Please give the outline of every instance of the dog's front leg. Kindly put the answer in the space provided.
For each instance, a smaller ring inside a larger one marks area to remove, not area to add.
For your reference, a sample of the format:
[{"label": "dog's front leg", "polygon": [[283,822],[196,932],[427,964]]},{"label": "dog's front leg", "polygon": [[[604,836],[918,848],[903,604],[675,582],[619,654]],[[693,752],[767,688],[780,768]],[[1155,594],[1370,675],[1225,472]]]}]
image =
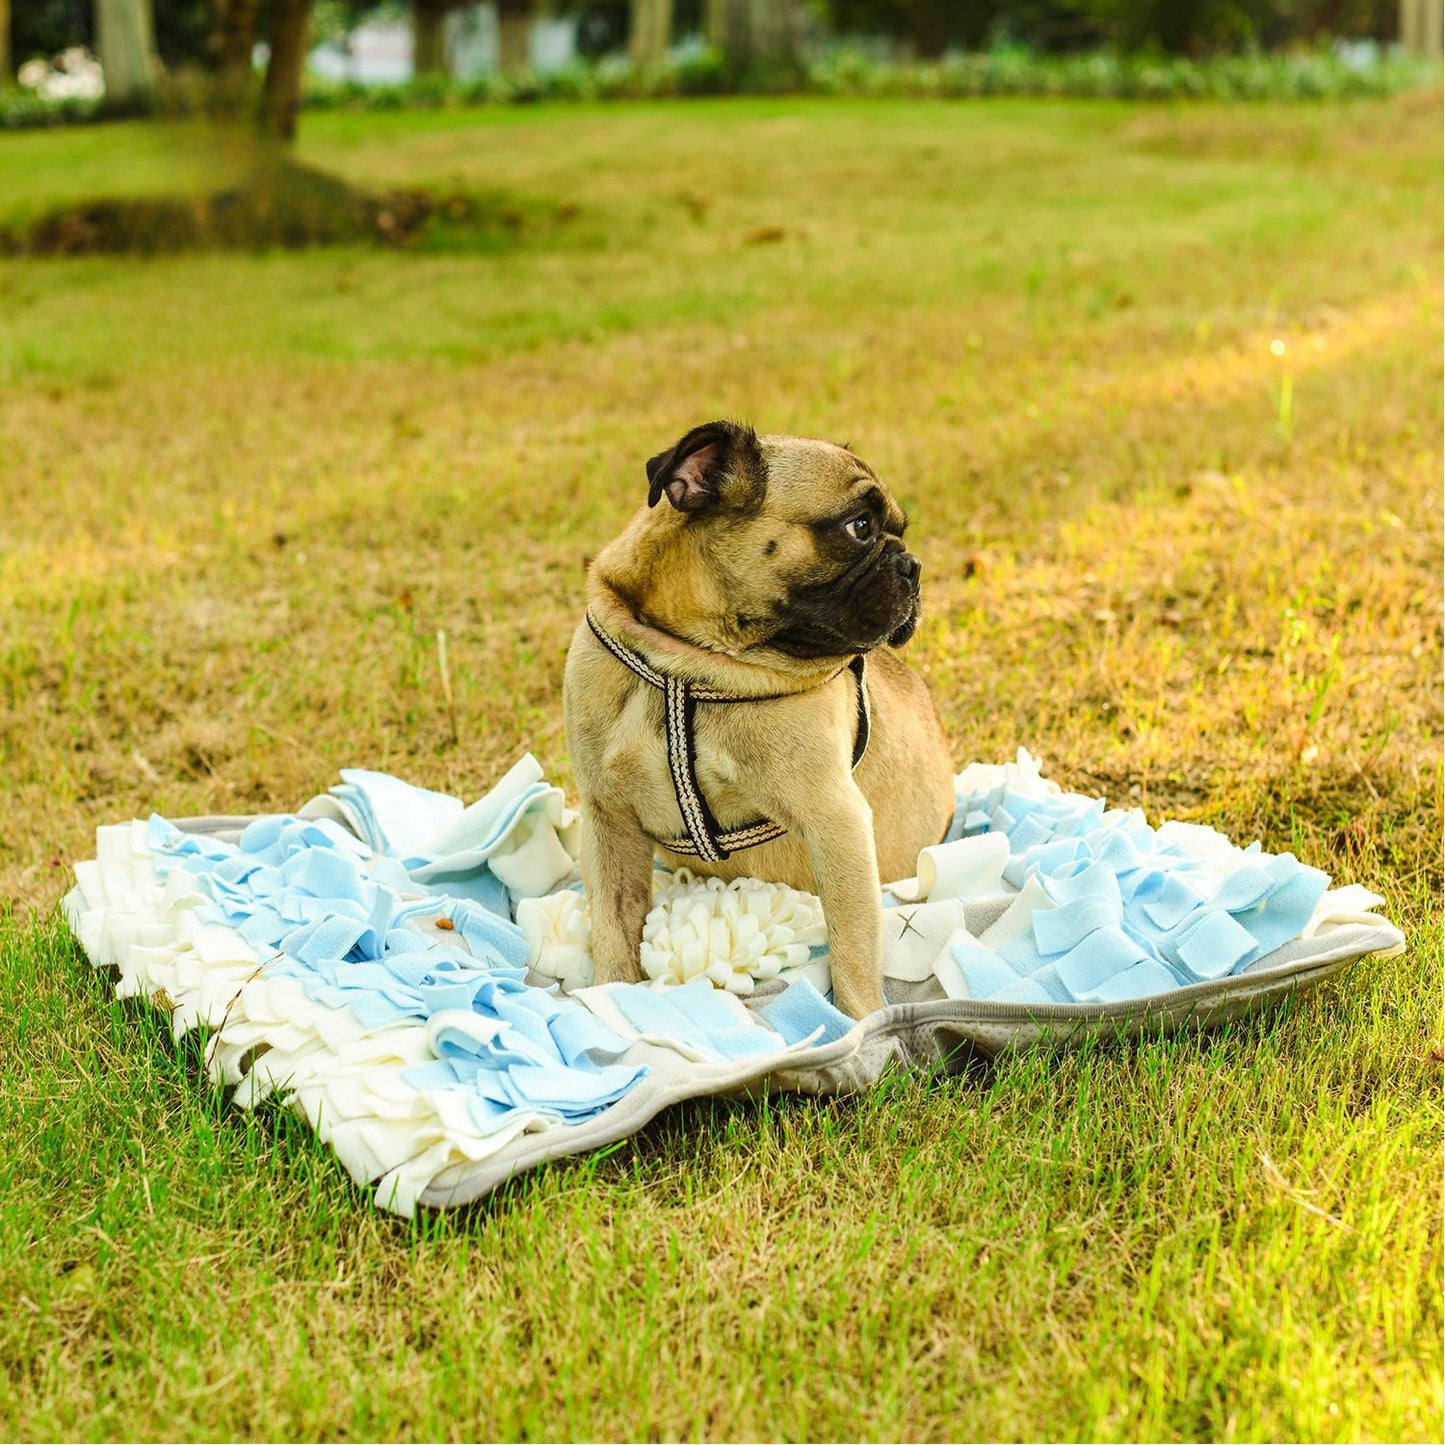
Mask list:
[{"label": "dog's front leg", "polygon": [[[883,920],[880,881],[873,837],[871,808],[850,778],[838,791],[819,789],[801,829],[825,913],[835,1004],[857,1020],[882,1007]],[[832,806],[821,804],[825,795],[830,797]]]},{"label": "dog's front leg", "polygon": [[652,900],[653,843],[629,811],[610,811],[584,798],[582,806],[581,865],[590,914],[591,951],[594,959],[594,983],[635,982],[641,980],[640,951],[643,925]]}]

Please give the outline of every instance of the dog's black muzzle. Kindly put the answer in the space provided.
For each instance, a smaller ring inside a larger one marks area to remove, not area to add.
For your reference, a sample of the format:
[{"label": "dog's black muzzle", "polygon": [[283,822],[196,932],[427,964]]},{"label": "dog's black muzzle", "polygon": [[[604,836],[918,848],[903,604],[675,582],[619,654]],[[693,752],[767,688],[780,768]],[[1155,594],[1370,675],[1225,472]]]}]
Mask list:
[{"label": "dog's black muzzle", "polygon": [[848,572],[820,586],[804,588],[790,597],[786,624],[769,638],[769,644],[796,657],[840,656],[864,652],[886,643],[898,647],[909,641],[918,623],[920,562],[895,538],[890,538]]},{"label": "dog's black muzzle", "polygon": [[901,647],[910,640],[916,629],[920,616],[921,590],[920,585],[921,565],[916,556],[901,548],[892,558],[893,568],[906,587],[904,598],[907,604],[907,613],[888,636],[888,644],[893,647]]}]

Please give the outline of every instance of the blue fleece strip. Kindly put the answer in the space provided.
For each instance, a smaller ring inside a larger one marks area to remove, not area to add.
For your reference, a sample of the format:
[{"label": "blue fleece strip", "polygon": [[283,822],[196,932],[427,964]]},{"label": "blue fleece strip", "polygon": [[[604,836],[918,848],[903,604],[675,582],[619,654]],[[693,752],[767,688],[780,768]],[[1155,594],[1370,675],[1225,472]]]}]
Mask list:
[{"label": "blue fleece strip", "polygon": [[637,984],[616,988],[611,995],[624,1017],[640,1033],[675,1040],[714,1060],[736,1060],[774,1052],[778,1042],[770,1030],[751,1022],[740,1026],[725,997],[706,980],[697,981],[661,990]]},{"label": "blue fleece strip", "polygon": [[817,1046],[834,1042],[849,1033],[857,1022],[829,1003],[807,979],[796,979],[780,993],[753,1006],[753,1011],[763,1017],[769,1025],[777,1031],[788,1045],[796,1044],[821,1030],[814,1041]]}]

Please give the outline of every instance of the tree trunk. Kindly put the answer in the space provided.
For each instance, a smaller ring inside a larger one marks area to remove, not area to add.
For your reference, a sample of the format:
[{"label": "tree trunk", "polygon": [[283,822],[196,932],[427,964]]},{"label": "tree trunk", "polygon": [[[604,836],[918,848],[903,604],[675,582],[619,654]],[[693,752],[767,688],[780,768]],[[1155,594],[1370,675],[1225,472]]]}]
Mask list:
[{"label": "tree trunk", "polygon": [[704,30],[707,43],[730,61],[734,61],[746,39],[745,29],[738,21],[745,20],[747,0],[705,0]]},{"label": "tree trunk", "polygon": [[1442,7],[1439,0],[1400,0],[1399,28],[1401,41],[1410,53],[1440,59],[1442,51]]},{"label": "tree trunk", "polygon": [[13,60],[10,33],[10,0],[0,0],[0,85],[8,84],[13,77]]},{"label": "tree trunk", "polygon": [[910,47],[915,58],[921,60],[936,60],[942,57],[947,47],[949,0],[911,0],[907,16]]},{"label": "tree trunk", "polygon": [[447,70],[445,48],[445,18],[447,7],[443,0],[413,0],[413,34],[414,38],[413,67],[414,75],[418,77],[445,74]]},{"label": "tree trunk", "polygon": [[673,14],[673,0],[630,0],[630,19],[629,56],[634,66],[645,67],[656,65],[663,60],[670,44]]},{"label": "tree trunk", "polygon": [[797,64],[801,58],[802,18],[799,0],[707,0],[705,12],[705,32],[709,44],[720,51],[734,70],[743,71],[757,65]]},{"label": "tree trunk", "polygon": [[498,66],[503,72],[527,69],[530,59],[530,33],[533,15],[532,0],[498,0]]},{"label": "tree trunk", "polygon": [[262,105],[261,126],[264,134],[287,143],[295,139],[301,88],[307,49],[311,0],[271,0],[270,56],[266,72]]},{"label": "tree trunk", "polygon": [[209,46],[215,76],[214,109],[219,118],[235,121],[248,109],[254,80],[253,63],[257,18],[257,0],[213,0],[213,17]]},{"label": "tree trunk", "polygon": [[154,22],[149,0],[95,0],[94,12],[97,47],[104,75],[106,108],[111,111],[136,113],[148,110],[154,98],[156,57]]}]

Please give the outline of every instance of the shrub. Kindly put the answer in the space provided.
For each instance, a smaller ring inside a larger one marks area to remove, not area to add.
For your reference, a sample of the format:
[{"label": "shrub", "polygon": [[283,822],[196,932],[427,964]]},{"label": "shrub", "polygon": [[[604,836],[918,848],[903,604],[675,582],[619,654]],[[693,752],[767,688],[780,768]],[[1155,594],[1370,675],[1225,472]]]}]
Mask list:
[{"label": "shrub", "polygon": [[[958,99],[1010,95],[1173,101],[1199,98],[1224,101],[1337,99],[1387,95],[1440,81],[1440,64],[1389,50],[1362,54],[1324,49],[1293,53],[1225,55],[1199,59],[1158,54],[1123,54],[1105,50],[1048,55],[1009,45],[986,52],[951,54],[938,61],[887,62],[842,46],[805,65],[762,68],[739,74],[716,52],[705,50],[640,71],[616,56],[551,72],[485,73],[462,80],[432,75],[397,85],[365,86],[353,81],[308,80],[304,98],[306,108],[386,111],[537,102],[716,96],[743,93]],[[0,128],[53,125],[92,119],[98,103],[82,99],[46,100],[31,90],[0,90]]]}]

